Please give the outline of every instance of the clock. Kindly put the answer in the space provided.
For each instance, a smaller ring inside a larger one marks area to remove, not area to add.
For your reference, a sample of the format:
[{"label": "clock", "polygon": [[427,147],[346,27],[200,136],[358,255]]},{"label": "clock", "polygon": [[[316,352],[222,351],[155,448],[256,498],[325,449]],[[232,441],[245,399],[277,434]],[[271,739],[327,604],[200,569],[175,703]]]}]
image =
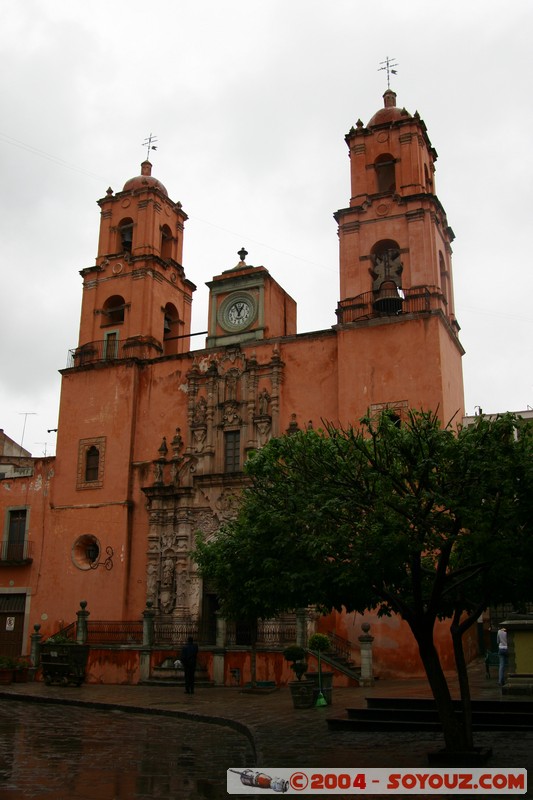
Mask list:
[{"label": "clock", "polygon": [[220,325],[227,331],[236,332],[246,329],[255,319],[256,315],[256,304],[253,298],[249,293],[240,293],[229,295],[220,305],[218,317]]}]

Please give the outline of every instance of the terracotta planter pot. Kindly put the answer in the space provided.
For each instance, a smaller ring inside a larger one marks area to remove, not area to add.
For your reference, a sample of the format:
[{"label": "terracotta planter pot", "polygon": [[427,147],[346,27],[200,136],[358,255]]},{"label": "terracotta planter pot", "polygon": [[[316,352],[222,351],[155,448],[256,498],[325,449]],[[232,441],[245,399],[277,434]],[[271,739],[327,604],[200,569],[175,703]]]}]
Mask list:
[{"label": "terracotta planter pot", "polygon": [[13,669],[5,669],[1,668],[0,671],[0,685],[6,685],[10,684],[13,680],[13,673],[14,673]]},{"label": "terracotta planter pot", "polygon": [[24,683],[28,682],[28,675],[29,671],[28,668],[24,668],[20,669],[15,669],[13,673],[13,681],[16,683]]},{"label": "terracotta planter pot", "polygon": [[301,680],[303,681],[293,681],[288,684],[291,692],[294,708],[310,708],[314,705],[315,699],[315,686],[312,682]]}]

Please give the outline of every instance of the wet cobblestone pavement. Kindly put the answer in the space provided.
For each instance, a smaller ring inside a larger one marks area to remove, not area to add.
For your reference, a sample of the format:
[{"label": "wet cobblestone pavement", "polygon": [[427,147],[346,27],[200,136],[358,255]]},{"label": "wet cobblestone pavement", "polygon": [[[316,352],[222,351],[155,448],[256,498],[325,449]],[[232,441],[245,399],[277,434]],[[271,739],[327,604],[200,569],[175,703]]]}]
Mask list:
[{"label": "wet cobblestone pavement", "polygon": [[253,762],[253,752],[247,737],[226,727],[167,717],[132,715],[114,710],[103,711],[65,706],[3,701],[0,705],[0,797],[4,800],[19,800],[23,798],[38,798],[42,800],[108,800],[136,798],[226,798],[226,769],[229,764],[243,764]]},{"label": "wet cobblestone pavement", "polygon": [[[294,710],[288,687],[266,694],[250,694],[235,688],[204,688],[189,697],[178,687],[84,685],[80,687],[48,687],[41,683],[11,685],[0,692],[0,799],[7,800],[30,797],[58,800],[128,800],[132,798],[226,798],[226,770],[230,767],[255,767],[272,770],[278,767],[427,767],[427,753],[443,747],[442,735],[429,733],[352,733],[328,731],[326,717],[341,714],[347,706],[364,706],[368,696],[429,697],[426,681],[383,681],[370,688],[334,689],[332,707]],[[493,748],[494,754],[487,767],[526,767],[533,783],[533,733],[476,733],[475,744]],[[472,696],[481,699],[502,698],[495,679],[486,680],[482,663],[471,669]],[[533,797],[531,788],[526,796]]]}]

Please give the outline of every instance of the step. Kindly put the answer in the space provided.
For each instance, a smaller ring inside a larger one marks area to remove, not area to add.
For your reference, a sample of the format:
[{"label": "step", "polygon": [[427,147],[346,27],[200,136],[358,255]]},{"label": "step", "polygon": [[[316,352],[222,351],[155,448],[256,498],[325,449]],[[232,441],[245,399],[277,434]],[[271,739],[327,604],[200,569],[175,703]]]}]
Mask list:
[{"label": "step", "polygon": [[[436,705],[433,698],[383,697],[365,697],[367,708],[411,709],[417,709],[422,708],[435,709]],[[506,712],[515,712],[519,711],[523,713],[533,714],[533,701],[501,699],[479,700],[471,700],[472,710]],[[453,700],[454,706],[459,709],[461,708],[461,700]]]},{"label": "step", "polygon": [[[368,720],[383,721],[391,720],[396,721],[405,721],[409,723],[421,722],[426,723],[439,722],[438,714],[436,708],[413,708],[409,709],[373,708],[348,708],[347,713],[348,719],[368,721]],[[533,729],[533,715],[519,711],[508,711],[472,710],[472,724],[485,726],[504,725],[508,730],[511,726],[516,727]],[[459,710],[456,715],[461,716]]]},{"label": "step", "polygon": [[[344,716],[328,719],[328,727],[333,730],[441,730],[435,702],[432,698],[402,698],[368,697],[366,708],[348,708]],[[530,732],[533,728],[533,702],[520,700],[472,700],[472,722],[474,731],[484,730],[519,731]],[[459,715],[461,711],[461,702],[455,699],[454,705]]]},{"label": "step", "polygon": [[[351,719],[347,717],[332,717],[327,719],[328,729],[333,731],[354,732],[395,732],[419,732],[429,731],[438,732],[442,730],[440,723],[435,721],[410,721],[406,719],[395,720],[390,718],[381,720],[373,719]],[[499,722],[473,722],[472,729],[476,731],[509,731],[530,733],[533,728],[531,725],[508,724],[503,720]]]}]

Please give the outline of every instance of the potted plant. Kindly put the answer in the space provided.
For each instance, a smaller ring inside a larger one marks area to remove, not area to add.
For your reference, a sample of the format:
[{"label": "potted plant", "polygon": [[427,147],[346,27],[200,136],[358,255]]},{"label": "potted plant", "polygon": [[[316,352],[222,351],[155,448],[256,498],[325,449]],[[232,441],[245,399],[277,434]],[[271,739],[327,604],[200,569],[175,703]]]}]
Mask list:
[{"label": "potted plant", "polygon": [[307,664],[305,660],[306,652],[304,648],[297,645],[291,645],[283,651],[284,659],[290,662],[290,667],[294,672],[298,681],[301,681],[302,677],[305,673],[307,669]]},{"label": "potted plant", "polygon": [[302,677],[307,669],[307,663],[304,661],[306,653],[305,649],[297,645],[291,645],[284,650],[283,654],[286,661],[290,662],[291,669],[295,672],[297,680],[289,682],[289,686],[293,702],[294,708],[309,708],[313,706],[314,702],[314,684],[310,681],[302,681]]},{"label": "potted plant", "polygon": [[19,657],[15,662],[13,677],[15,683],[24,683],[28,681],[29,671],[31,666],[31,662],[27,658],[23,657]]},{"label": "potted plant", "polygon": [[5,656],[0,656],[0,684],[6,685],[11,683],[13,679],[13,675],[15,667],[15,661],[11,657]]},{"label": "potted plant", "polygon": [[326,706],[331,704],[333,672],[323,673],[321,666],[321,653],[329,651],[330,645],[330,641],[327,635],[319,633],[315,633],[310,638],[308,644],[309,650],[318,654],[318,673],[314,673],[310,672],[306,673],[307,680],[315,681],[317,688],[315,695],[315,705],[318,707]]}]

